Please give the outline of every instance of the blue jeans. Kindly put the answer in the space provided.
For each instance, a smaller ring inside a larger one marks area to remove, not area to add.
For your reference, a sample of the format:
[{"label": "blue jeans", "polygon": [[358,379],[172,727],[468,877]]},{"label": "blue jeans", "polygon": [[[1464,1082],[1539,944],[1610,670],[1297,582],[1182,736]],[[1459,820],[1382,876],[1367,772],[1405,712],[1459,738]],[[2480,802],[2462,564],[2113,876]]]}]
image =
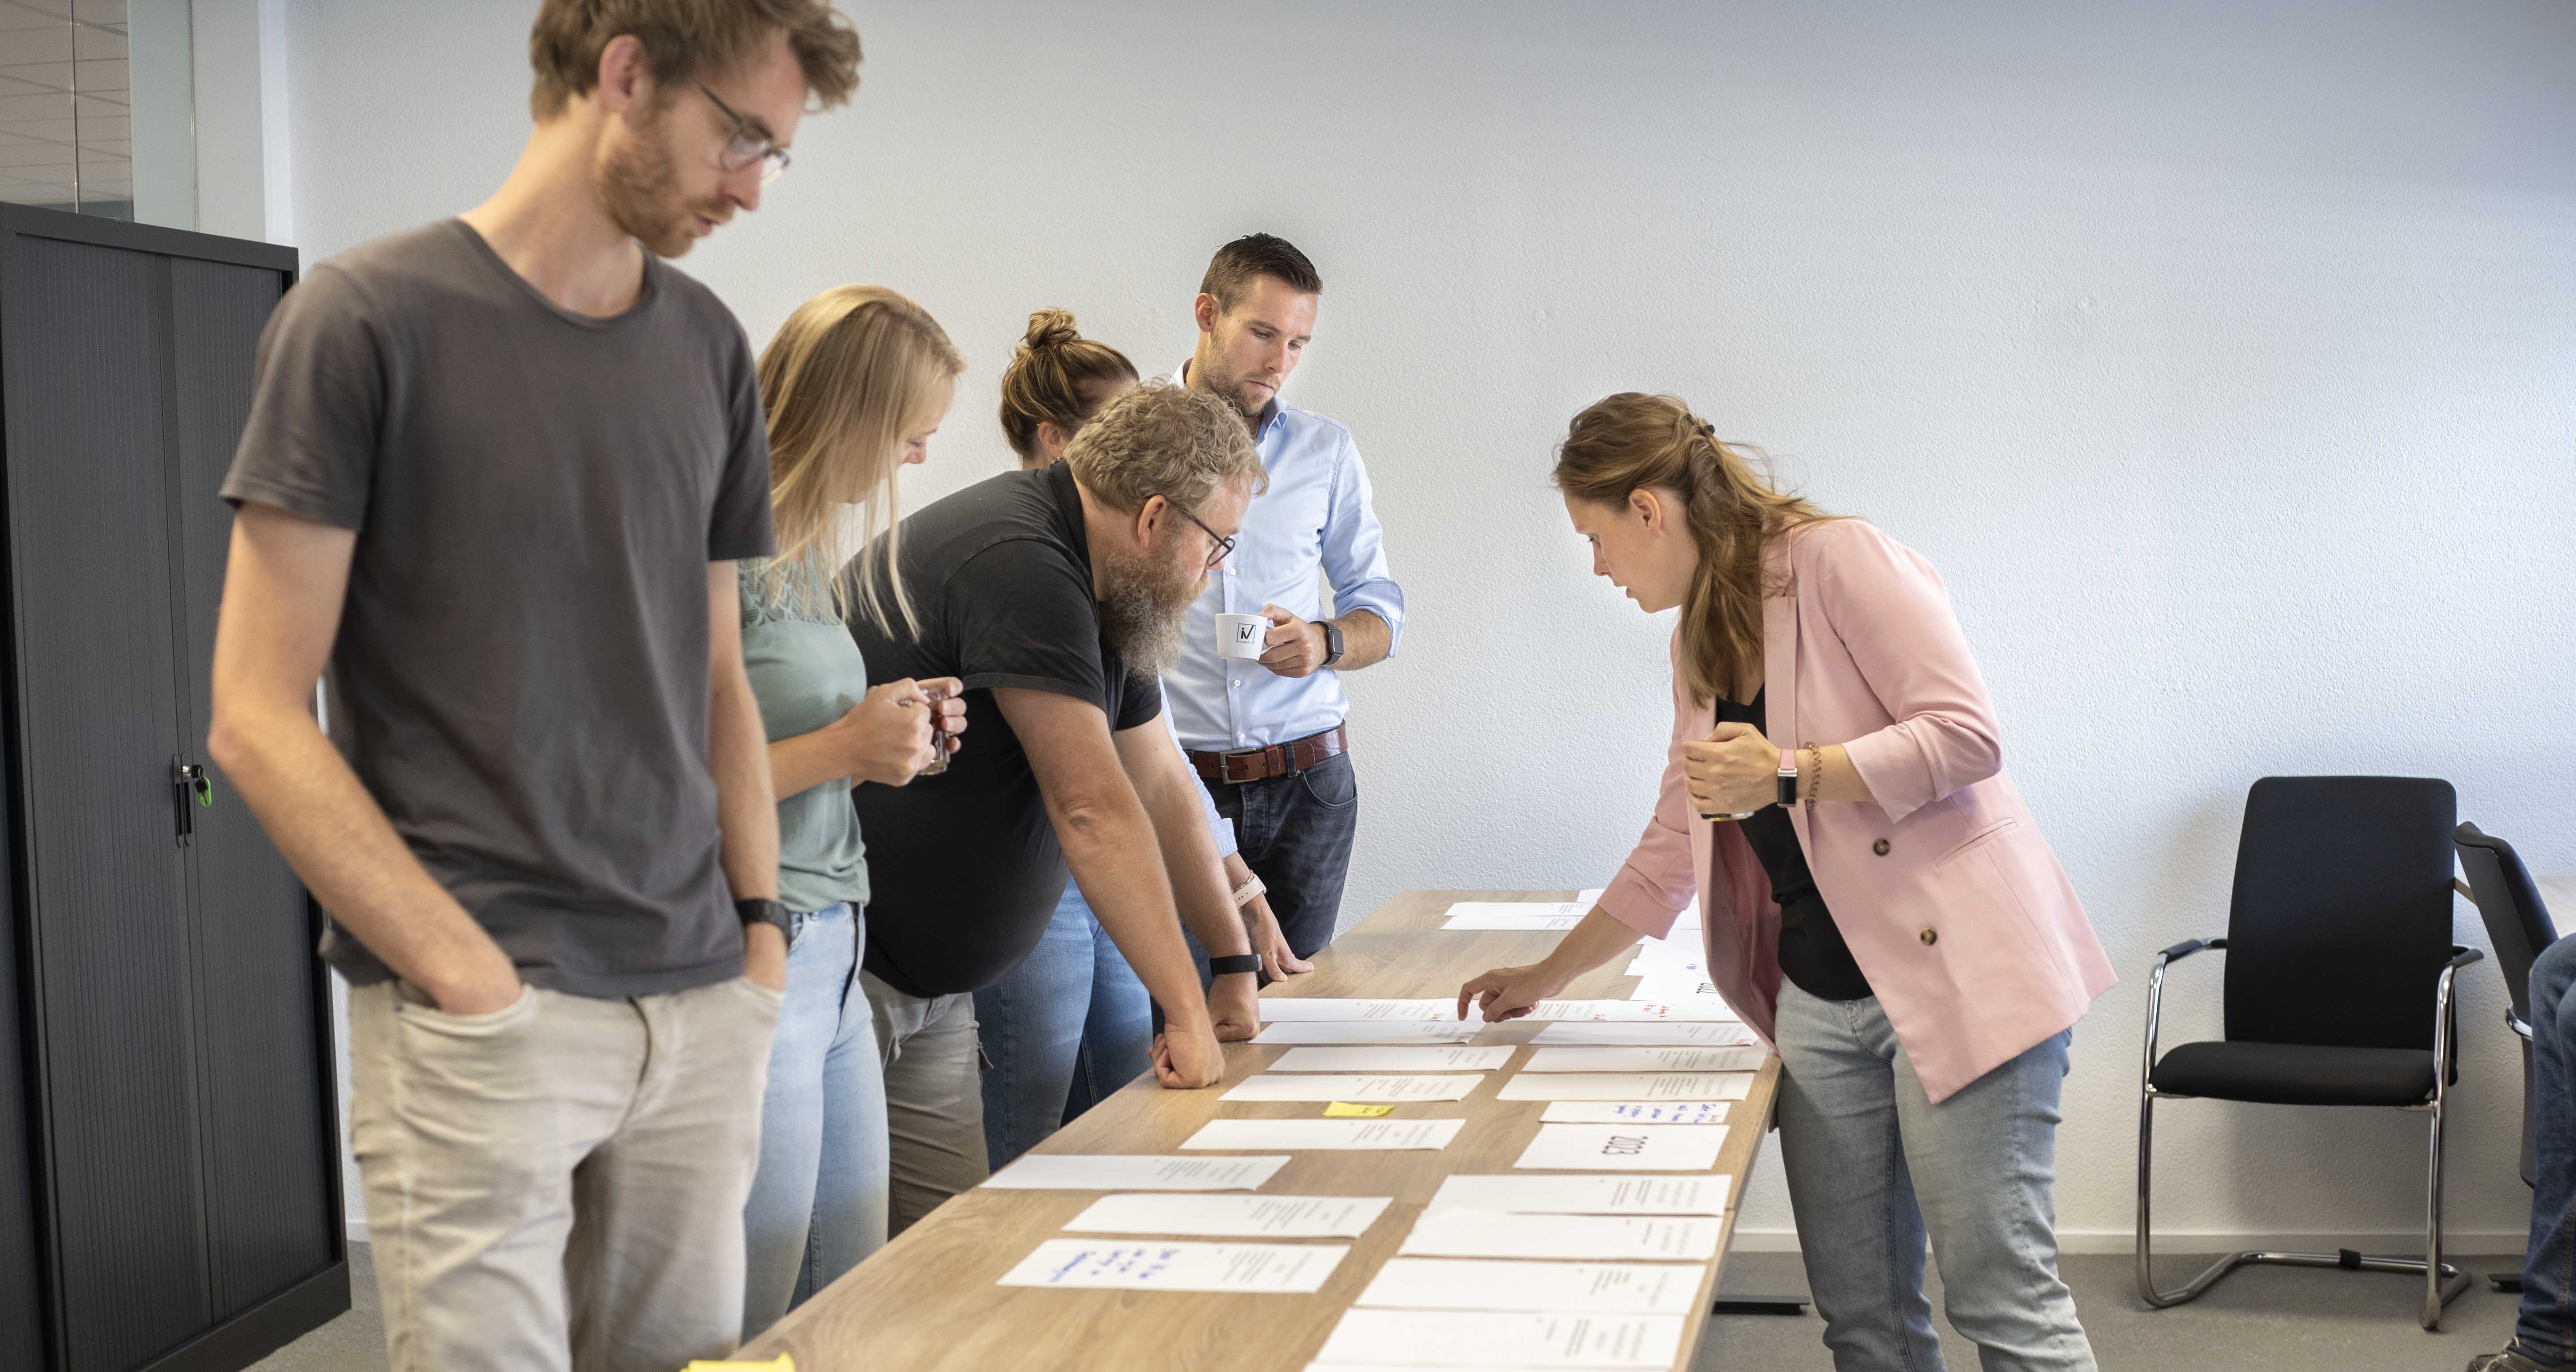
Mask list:
[{"label": "blue jeans", "polygon": [[785,999],[773,1042],[762,1110],[759,1163],[744,1215],[748,1258],[743,1310],[743,1337],[748,1340],[887,1242],[889,1153],[887,1108],[871,1008],[857,981],[859,951],[864,943],[864,919],[845,903],[793,917]]},{"label": "blue jeans", "polygon": [[998,1170],[1149,1068],[1153,1033],[1151,997],[1103,930],[1075,884],[1069,881],[1043,935],[1030,955],[1007,976],[975,993],[976,1020],[991,1069],[983,1074],[984,1126],[990,1167]]},{"label": "blue jeans", "polygon": [[1923,1290],[1927,1233],[1940,1265],[1950,1323],[1978,1345],[1986,1372],[2092,1372],[2096,1364],[2069,1291],[2057,1272],[2053,1206],[2054,1136],[2071,1035],[2062,1031],[1933,1106],[1876,999],[1825,1001],[1783,982],[1776,1045],[1784,1065],[1777,1110],[1782,1156],[1808,1278],[1838,1372],[1939,1372],[1945,1365]]},{"label": "blue jeans", "polygon": [[2533,1062],[2531,1107],[2535,1130],[2534,1191],[2519,1316],[2513,1346],[2526,1357],[2543,1364],[2576,1363],[2576,1213],[2576,1091],[2576,997],[2568,994],[2576,979],[2576,937],[2562,938],[2540,954],[2530,971],[2529,996]]}]

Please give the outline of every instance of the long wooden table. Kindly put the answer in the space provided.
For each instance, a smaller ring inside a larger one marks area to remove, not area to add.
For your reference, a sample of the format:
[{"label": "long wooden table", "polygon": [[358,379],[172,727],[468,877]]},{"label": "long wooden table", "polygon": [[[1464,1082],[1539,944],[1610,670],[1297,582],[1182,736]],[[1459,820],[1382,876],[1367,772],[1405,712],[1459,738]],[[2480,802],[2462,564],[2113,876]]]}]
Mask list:
[{"label": "long wooden table", "polygon": [[[1496,1071],[1464,1102],[1397,1105],[1391,1117],[1461,1117],[1469,1122],[1446,1150],[1392,1152],[1297,1152],[1261,1192],[1394,1197],[1385,1214],[1359,1239],[1320,1291],[1309,1296],[1006,1288],[995,1282],[1102,1193],[979,1188],[956,1197],[747,1346],[738,1357],[755,1360],[792,1352],[800,1372],[1061,1369],[1301,1372],[1449,1174],[1507,1173],[1536,1132],[1544,1103],[1496,1101]],[[1272,990],[1278,995],[1385,998],[1446,997],[1487,968],[1536,961],[1561,934],[1439,930],[1452,901],[1569,901],[1574,892],[1412,891],[1398,897],[1317,955],[1315,971]],[[1163,1090],[1148,1076],[1125,1088],[1038,1147],[1040,1153],[1165,1154],[1216,1117],[1318,1118],[1322,1104],[1219,1102],[1222,1090],[1263,1070],[1284,1048],[1227,1044],[1224,1084],[1201,1091]],[[1677,1366],[1687,1366],[1697,1343],[1773,1102],[1779,1067],[1774,1057],[1756,1075],[1747,1099],[1734,1103],[1717,1171],[1734,1178],[1717,1260],[1711,1261],[1688,1322]],[[1624,998],[1633,987],[1622,958],[1570,985],[1569,998]],[[1524,1021],[1484,1027],[1476,1044],[1523,1043],[1542,1026]]]}]

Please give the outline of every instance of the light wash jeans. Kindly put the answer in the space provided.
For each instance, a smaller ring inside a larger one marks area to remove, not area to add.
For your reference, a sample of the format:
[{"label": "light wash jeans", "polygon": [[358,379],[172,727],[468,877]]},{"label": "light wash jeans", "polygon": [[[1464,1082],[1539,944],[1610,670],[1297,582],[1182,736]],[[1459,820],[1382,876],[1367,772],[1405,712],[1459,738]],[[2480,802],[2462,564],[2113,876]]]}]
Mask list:
[{"label": "light wash jeans", "polygon": [[749,1340],[887,1242],[889,1154],[886,1096],[870,1004],[858,983],[858,955],[864,943],[864,919],[845,903],[793,916],[785,999],[771,1052],[762,1111],[758,1169],[744,1213],[748,1259],[741,1332]]},{"label": "light wash jeans", "polygon": [[1985,1372],[2094,1372],[2095,1359],[2057,1265],[2053,1199],[2054,1137],[2072,1033],[2060,1032],[1933,1106],[1876,999],[1825,1001],[1782,982],[1776,1044],[1784,1066],[1777,1108],[1782,1157],[1809,1282],[1838,1372],[1939,1372],[1945,1363],[1923,1291],[1927,1232],[1944,1279],[1945,1312],[1954,1328],[1977,1344]]},{"label": "light wash jeans", "polygon": [[1103,930],[1075,884],[1069,881],[1038,945],[1019,966],[999,981],[975,993],[976,1016],[992,1069],[983,1074],[984,1128],[990,1167],[1000,1168],[1151,1067],[1152,999]]}]

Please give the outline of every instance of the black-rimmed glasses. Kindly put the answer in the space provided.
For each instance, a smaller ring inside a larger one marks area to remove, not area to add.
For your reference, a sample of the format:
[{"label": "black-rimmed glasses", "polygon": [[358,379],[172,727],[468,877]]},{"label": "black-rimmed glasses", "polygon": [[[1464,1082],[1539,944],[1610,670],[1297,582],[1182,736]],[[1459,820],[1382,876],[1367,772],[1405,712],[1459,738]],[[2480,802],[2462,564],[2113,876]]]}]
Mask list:
[{"label": "black-rimmed glasses", "polygon": [[1212,570],[1221,565],[1234,549],[1235,542],[1233,538],[1219,535],[1192,513],[1165,497],[1173,509],[1205,532],[1216,544],[1205,565]]},{"label": "black-rimmed glasses", "polygon": [[726,172],[735,172],[763,162],[759,181],[765,186],[776,180],[787,168],[791,160],[787,150],[777,146],[769,136],[761,132],[744,116],[733,109],[701,82],[693,82],[703,95],[721,112],[734,122],[734,130],[719,158],[719,164]]}]

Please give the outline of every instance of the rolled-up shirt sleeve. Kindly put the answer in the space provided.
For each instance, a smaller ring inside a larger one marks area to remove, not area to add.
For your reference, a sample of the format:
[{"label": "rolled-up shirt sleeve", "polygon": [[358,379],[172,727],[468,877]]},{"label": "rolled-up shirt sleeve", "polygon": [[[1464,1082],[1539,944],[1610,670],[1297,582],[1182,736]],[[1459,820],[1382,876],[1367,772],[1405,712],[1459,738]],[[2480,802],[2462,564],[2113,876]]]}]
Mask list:
[{"label": "rolled-up shirt sleeve", "polygon": [[1336,458],[1321,545],[1321,564],[1334,594],[1336,614],[1367,609],[1387,623],[1390,635],[1387,657],[1394,657],[1403,634],[1405,599],[1401,585],[1392,578],[1384,551],[1382,526],[1374,512],[1372,490],[1356,445],[1345,431]]},{"label": "rolled-up shirt sleeve", "polygon": [[1843,744],[1852,765],[1889,817],[1900,820],[1922,806],[1996,774],[2001,768],[2000,740],[1992,704],[1939,576],[1928,561],[1864,522],[1850,519],[1817,526],[1806,532],[1800,574],[1815,577],[1819,601],[1830,625],[1893,723]]},{"label": "rolled-up shirt sleeve", "polygon": [[1679,670],[1674,673],[1673,728],[1652,818],[1622,868],[1606,887],[1598,905],[1613,918],[1644,936],[1661,939],[1667,935],[1679,914],[1698,893],[1691,845],[1700,825],[1687,797],[1683,764],[1683,745],[1688,741],[1692,713]]}]

